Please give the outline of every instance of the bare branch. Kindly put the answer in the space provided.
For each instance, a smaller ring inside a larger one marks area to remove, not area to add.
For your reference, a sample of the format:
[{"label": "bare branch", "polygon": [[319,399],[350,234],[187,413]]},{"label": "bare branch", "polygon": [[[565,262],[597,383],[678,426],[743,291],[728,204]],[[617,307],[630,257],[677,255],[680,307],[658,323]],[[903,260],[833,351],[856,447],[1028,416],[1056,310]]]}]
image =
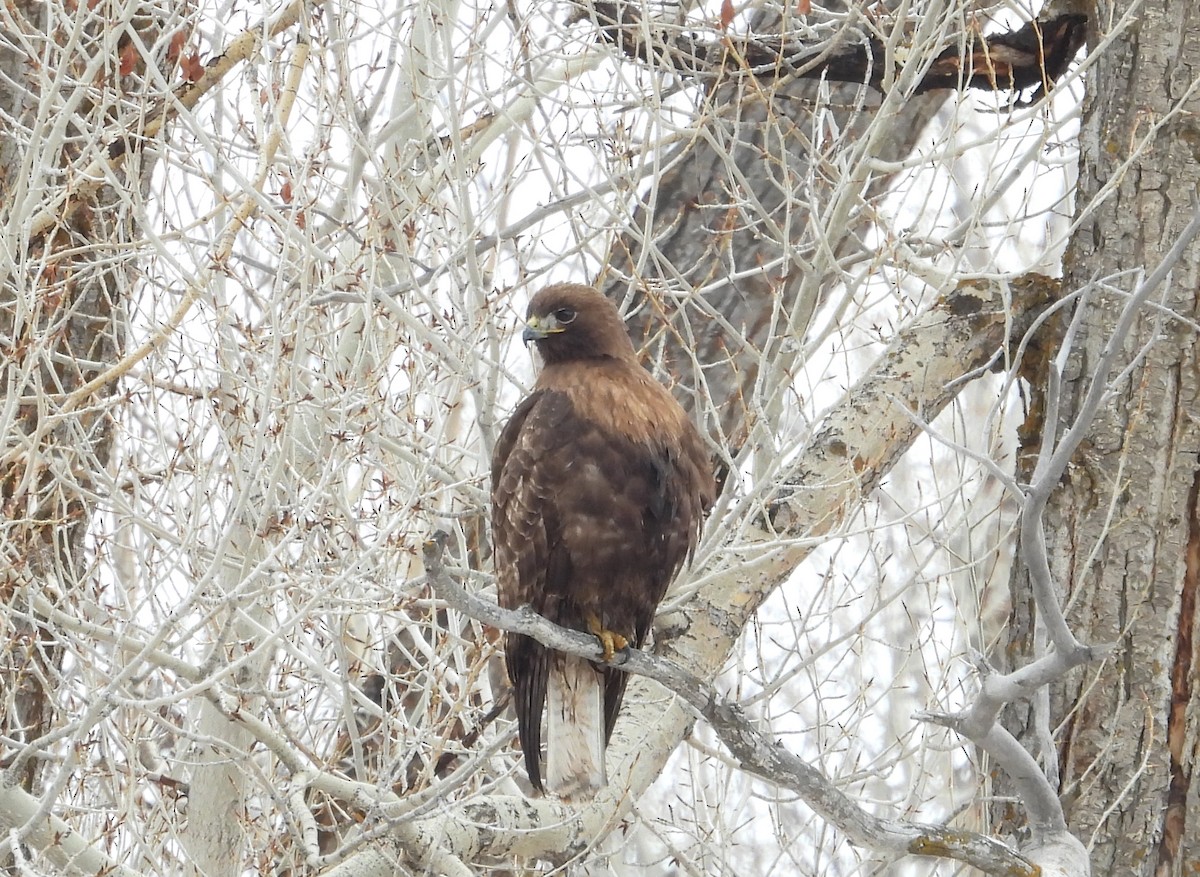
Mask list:
[{"label": "bare branch", "polygon": [[[857,845],[891,855],[913,854],[954,859],[977,867],[986,873],[1030,877],[1038,874],[1034,864],[993,839],[970,832],[877,817],[862,809],[812,766],[754,727],[736,703],[725,700],[708,684],[676,664],[640,650],[629,649],[613,667],[652,679],[681,697],[706,720],[743,768],[763,781],[794,791],[815,811],[848,836]],[[559,627],[526,606],[510,611],[470,593],[443,564],[442,555],[448,536],[441,532],[425,543],[423,558],[429,582],[443,600],[468,616],[501,629],[529,636],[550,648],[600,662],[603,651],[595,637]]]},{"label": "bare branch", "polygon": [[162,102],[161,107],[138,113],[129,129],[115,134],[104,151],[104,155],[78,171],[74,178],[77,182],[74,187],[63,190],[57,199],[32,218],[28,234],[30,241],[36,241],[65,219],[73,217],[108,179],[112,171],[120,166],[135,144],[139,146],[157,137],[167,123],[183,112],[193,109],[204,95],[208,94],[222,82],[229,72],[259,49],[264,39],[277,35],[296,23],[301,14],[320,4],[320,0],[310,4],[298,0],[294,1],[256,26],[245,30],[229,43],[223,52],[207,62],[204,72],[198,79],[180,84]]},{"label": "bare branch", "polygon": [[[817,44],[794,35],[738,36],[718,32],[702,36],[654,22],[644,22],[637,7],[625,0],[604,0],[590,4],[600,35],[630,57],[659,66],[664,65],[685,76],[708,79],[749,74],[760,79],[783,76],[865,84],[884,91],[896,78],[897,53],[877,36],[866,37],[851,20],[826,26],[827,37]],[[940,51],[917,80],[913,93],[966,87],[990,90],[1047,91],[1064,73],[1085,41],[1087,16],[1065,13],[1042,21],[1030,21],[1016,31],[987,35],[972,33]]]},{"label": "bare branch", "polygon": [[[47,861],[69,873],[76,873],[84,875],[109,874],[119,877],[138,877],[138,873],[106,856],[90,839],[83,838],[68,825],[56,816],[43,813],[42,802],[19,787],[14,781],[10,771],[0,772],[0,825],[18,827],[14,833],[20,840],[45,855]],[[6,845],[11,835],[5,831],[3,838]]]}]

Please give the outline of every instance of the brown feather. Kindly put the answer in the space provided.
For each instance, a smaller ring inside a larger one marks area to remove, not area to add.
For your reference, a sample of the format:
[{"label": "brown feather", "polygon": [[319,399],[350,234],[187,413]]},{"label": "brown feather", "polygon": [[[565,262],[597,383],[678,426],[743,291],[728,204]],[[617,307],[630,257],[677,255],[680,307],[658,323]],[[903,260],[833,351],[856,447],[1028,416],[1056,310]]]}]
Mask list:
[{"label": "brown feather", "polygon": [[[616,308],[596,290],[574,284],[543,289],[530,303],[529,320],[548,333],[537,342],[545,364],[533,393],[516,408],[495,448],[492,464],[493,534],[500,603],[510,609],[526,604],[559,625],[585,631],[589,613],[599,618],[604,629],[623,635],[635,648],[643,646],[657,606],[696,543],[704,515],[714,498],[712,469],[701,438],[681,406],[638,363]],[[507,666],[515,689],[521,743],[531,784],[541,790],[541,724],[551,657],[545,649],[530,638],[510,634],[506,641]],[[610,738],[629,677],[617,669],[597,667],[604,685],[604,742]]]}]

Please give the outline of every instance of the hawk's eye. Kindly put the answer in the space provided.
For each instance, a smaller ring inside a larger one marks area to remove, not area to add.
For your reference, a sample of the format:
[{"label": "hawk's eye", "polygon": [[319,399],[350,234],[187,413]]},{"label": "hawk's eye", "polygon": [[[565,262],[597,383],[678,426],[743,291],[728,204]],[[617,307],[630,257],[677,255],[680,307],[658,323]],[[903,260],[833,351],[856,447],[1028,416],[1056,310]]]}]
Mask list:
[{"label": "hawk's eye", "polygon": [[569,324],[574,321],[577,315],[576,311],[572,308],[568,307],[564,307],[554,311],[555,320],[561,325]]}]

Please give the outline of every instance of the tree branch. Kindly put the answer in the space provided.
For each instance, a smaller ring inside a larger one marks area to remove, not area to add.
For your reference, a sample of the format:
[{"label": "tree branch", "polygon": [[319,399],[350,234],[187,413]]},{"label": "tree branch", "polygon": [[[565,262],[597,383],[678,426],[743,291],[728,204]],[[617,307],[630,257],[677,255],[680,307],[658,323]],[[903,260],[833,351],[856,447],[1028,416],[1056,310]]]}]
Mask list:
[{"label": "tree branch", "polygon": [[897,334],[878,363],[829,414],[779,490],[770,509],[770,526],[775,533],[797,536],[821,534],[831,529],[830,514],[841,514],[846,506],[846,481],[858,485],[852,496],[869,494],[921,431],[920,422],[931,422],[958,392],[965,377],[986,369],[1008,369],[1013,365],[1010,349],[1037,325],[1039,316],[1062,296],[1059,282],[1043,275],[1027,274],[1004,283],[965,282],[944,296],[935,306]]},{"label": "tree branch", "polygon": [[[0,826],[13,826],[18,839],[38,851],[45,861],[66,872],[89,875],[102,874],[118,877],[138,877],[139,873],[110,858],[90,839],[82,837],[69,825],[57,817],[43,812],[42,802],[19,787],[10,771],[2,771],[0,775]],[[10,836],[6,831],[5,840]]]},{"label": "tree branch", "polygon": [[245,30],[230,42],[222,53],[208,60],[203,73],[194,81],[186,81],[176,86],[158,107],[138,111],[126,129],[118,132],[102,151],[102,157],[92,161],[86,167],[72,171],[70,177],[74,182],[31,220],[27,234],[31,242],[38,243],[46,233],[75,215],[123,163],[128,153],[158,136],[166,125],[181,113],[192,110],[202,97],[221,83],[229,72],[260,49],[263,41],[277,35],[295,24],[303,13],[320,4],[321,0],[308,4],[300,0],[293,1],[255,26]]},{"label": "tree branch", "polygon": [[[754,727],[738,705],[719,696],[714,687],[670,661],[637,649],[629,649],[619,662],[612,662],[620,670],[653,679],[683,699],[706,720],[745,771],[771,784],[789,789],[799,795],[813,810],[847,835],[854,844],[882,853],[926,855],[952,859],[975,866],[986,873],[1033,877],[1038,872],[1032,863],[999,842],[981,835],[938,826],[877,817],[862,809],[815,768]],[[549,648],[601,662],[602,649],[594,636],[559,627],[526,606],[511,611],[467,591],[444,566],[442,556],[448,535],[440,531],[424,545],[423,558],[428,581],[440,598],[467,616],[504,630],[532,637]]]},{"label": "tree branch", "polygon": [[[630,57],[660,67],[665,66],[688,78],[709,79],[747,74],[760,79],[785,76],[864,84],[883,91],[896,77],[903,64],[882,38],[866,36],[848,21],[809,28],[809,32],[825,30],[827,37],[818,42],[791,35],[735,36],[723,31],[700,35],[656,22],[645,23],[639,7],[624,0],[603,0],[589,4],[601,37]],[[1086,15],[1062,14],[1043,21],[1030,21],[1016,31],[987,35],[971,32],[940,51],[917,81],[913,93],[966,87],[993,91],[1034,89],[1030,99],[1048,90],[1063,75],[1086,39]]]}]

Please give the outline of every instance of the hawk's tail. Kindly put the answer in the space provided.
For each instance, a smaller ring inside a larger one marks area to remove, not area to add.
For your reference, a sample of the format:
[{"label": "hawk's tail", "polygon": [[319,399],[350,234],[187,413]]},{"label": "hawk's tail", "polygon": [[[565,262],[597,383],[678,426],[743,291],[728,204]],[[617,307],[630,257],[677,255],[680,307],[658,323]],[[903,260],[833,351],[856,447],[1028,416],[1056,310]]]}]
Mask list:
[{"label": "hawk's tail", "polygon": [[555,653],[552,658],[547,688],[547,731],[546,788],[561,798],[590,798],[607,783],[604,754],[606,744],[603,675],[587,660]]}]

